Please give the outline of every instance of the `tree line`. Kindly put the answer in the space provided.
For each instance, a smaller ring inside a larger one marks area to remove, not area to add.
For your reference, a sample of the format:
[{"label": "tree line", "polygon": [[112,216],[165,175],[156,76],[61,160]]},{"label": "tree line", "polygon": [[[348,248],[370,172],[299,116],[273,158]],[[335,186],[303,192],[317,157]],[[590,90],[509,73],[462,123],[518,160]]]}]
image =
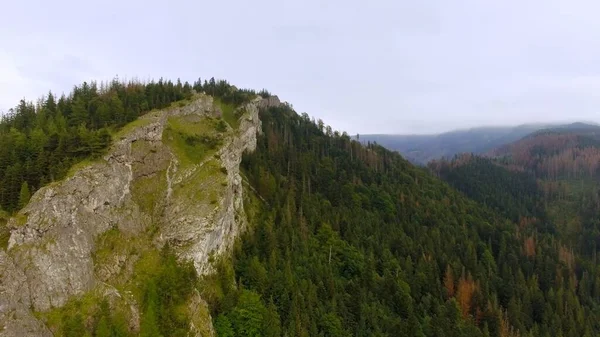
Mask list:
[{"label": "tree line", "polygon": [[[68,95],[57,96],[51,92],[36,102],[21,100],[18,105],[0,119],[0,209],[11,212],[22,208],[36,190],[50,182],[62,179],[73,165],[84,160],[98,157],[103,154],[112,141],[112,135],[123,126],[151,110],[166,108],[174,102],[191,98],[194,92],[205,92],[219,98],[226,103],[239,104],[258,95],[253,90],[238,90],[226,81],[212,78],[203,82],[200,78],[193,83],[165,80],[151,81],[147,83],[135,80],[123,82],[116,79],[108,83],[87,82],[75,87]],[[269,94],[263,90],[262,95]]]},{"label": "tree line", "polygon": [[[513,190],[496,191],[485,187],[477,193],[489,194],[487,204],[469,199],[424,169],[414,167],[398,155],[375,144],[361,145],[346,135],[335,132],[305,115],[299,116],[286,106],[262,111],[263,131],[256,152],[243,157],[244,173],[262,201],[252,204],[252,227],[243,235],[234,251],[232,265],[221,264],[211,286],[204,289],[204,295],[211,306],[218,336],[549,336],[596,336],[600,331],[597,308],[600,298],[600,274],[596,266],[580,259],[556,239],[551,231],[541,231],[534,220],[512,221],[513,215],[522,212],[520,203],[508,199],[524,193],[522,200],[535,211],[535,184],[528,183]],[[476,177],[485,184],[497,178],[501,183],[514,179],[501,174]],[[516,176],[516,181],[529,179]]]}]

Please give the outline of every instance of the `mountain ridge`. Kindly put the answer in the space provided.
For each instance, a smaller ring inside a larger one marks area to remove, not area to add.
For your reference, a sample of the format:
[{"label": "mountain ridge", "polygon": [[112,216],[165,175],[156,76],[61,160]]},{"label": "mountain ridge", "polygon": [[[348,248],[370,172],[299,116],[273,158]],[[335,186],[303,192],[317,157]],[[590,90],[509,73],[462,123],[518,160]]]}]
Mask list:
[{"label": "mountain ridge", "polygon": [[[504,337],[593,336],[599,333],[597,307],[600,302],[600,271],[593,262],[598,234],[594,220],[596,198],[586,198],[585,208],[572,202],[577,200],[525,173],[516,175],[508,163],[491,163],[487,157],[470,166],[472,155],[458,156],[440,171],[414,166],[399,154],[374,143],[363,144],[308,117],[267,92],[238,89],[223,81],[211,80],[202,84],[131,86],[127,91],[117,83],[109,92],[96,93],[91,89],[65,100],[60,109],[43,102],[38,109],[19,108],[14,116],[0,123],[0,146],[0,169],[8,186],[0,186],[0,203],[10,210],[8,247],[0,249],[0,293],[0,332],[0,336],[44,335],[81,336],[336,336]],[[581,214],[575,223],[562,223],[556,214]],[[51,171],[66,175],[49,183],[43,179]],[[111,108],[98,115],[97,100]],[[154,111],[137,110],[136,106],[157,107]],[[572,184],[576,189],[593,185]],[[32,162],[44,169],[35,171]],[[18,168],[28,174],[17,176]]]},{"label": "mountain ridge", "polygon": [[[205,129],[197,123],[213,123],[214,117],[220,118],[221,113],[210,97],[200,94],[182,107],[171,108],[144,116],[123,134],[100,161],[79,169],[74,175],[37,191],[27,206],[8,222],[8,227],[12,229],[3,265],[10,266],[1,273],[5,291],[18,296],[5,298],[2,302],[2,321],[5,328],[0,335],[41,336],[50,334],[28,313],[30,307],[37,311],[47,311],[53,307],[63,307],[70,297],[78,296],[113,281],[136,257],[116,254],[117,265],[103,264],[102,260],[95,260],[92,253],[98,250],[97,239],[113,227],[127,237],[139,237],[153,227],[158,226],[159,233],[151,236],[158,248],[168,242],[179,242],[179,246],[170,244],[180,259],[192,261],[199,276],[210,271],[209,255],[218,256],[229,249],[245,225],[241,178],[238,171],[242,152],[254,150],[256,143],[256,135],[259,130],[258,107],[280,104],[276,98],[263,102],[262,98],[241,106],[240,126],[220,134],[210,130],[197,133],[194,128]],[[210,150],[200,163],[192,163],[180,149],[177,140],[182,134],[186,140],[195,137],[216,137],[222,139],[219,150]],[[185,186],[202,189],[206,202],[191,196],[196,193]],[[5,315],[15,309],[23,317],[12,320]],[[31,251],[20,247],[46,247],[42,250]],[[192,208],[187,200],[191,198],[197,202]],[[25,283],[28,291],[17,291]],[[30,332],[25,328],[31,324],[34,330]],[[53,265],[51,269],[42,268],[46,264]],[[155,199],[147,203],[149,194]],[[212,182],[212,175],[221,180]],[[170,218],[177,219],[176,224],[171,222]],[[15,277],[21,281],[12,281]]]},{"label": "mountain ridge", "polygon": [[360,134],[359,139],[364,142],[374,141],[392,150],[398,151],[413,163],[423,165],[434,159],[451,158],[458,153],[469,153],[482,154],[491,151],[500,146],[509,144],[527,136],[550,129],[568,129],[574,127],[594,128],[594,124],[579,122],[569,124],[549,123],[534,123],[511,126],[487,126],[459,129],[437,134],[425,135],[366,134]]}]

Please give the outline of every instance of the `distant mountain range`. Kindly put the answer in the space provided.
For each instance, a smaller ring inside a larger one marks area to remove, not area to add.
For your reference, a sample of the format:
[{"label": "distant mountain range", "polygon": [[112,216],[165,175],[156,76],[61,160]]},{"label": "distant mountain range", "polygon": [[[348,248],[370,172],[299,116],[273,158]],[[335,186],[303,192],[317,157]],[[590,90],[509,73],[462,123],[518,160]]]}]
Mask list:
[{"label": "distant mountain range", "polygon": [[413,163],[423,165],[434,159],[450,158],[459,153],[467,153],[484,154],[502,146],[511,143],[538,132],[562,132],[576,130],[580,133],[600,131],[599,125],[578,122],[569,124],[554,124],[546,123],[532,124],[504,127],[480,127],[430,135],[404,135],[382,134],[368,134],[359,136],[361,142],[375,142],[392,150],[397,151]]}]

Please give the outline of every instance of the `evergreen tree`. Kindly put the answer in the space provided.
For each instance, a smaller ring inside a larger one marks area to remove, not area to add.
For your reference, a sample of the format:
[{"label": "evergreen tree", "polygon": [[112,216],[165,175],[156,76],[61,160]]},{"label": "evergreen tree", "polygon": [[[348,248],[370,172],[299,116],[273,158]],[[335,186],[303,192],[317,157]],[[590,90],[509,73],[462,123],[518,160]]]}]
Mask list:
[{"label": "evergreen tree", "polygon": [[26,181],[22,183],[21,188],[19,194],[18,208],[23,208],[29,201],[30,197],[31,197],[28,185]]}]

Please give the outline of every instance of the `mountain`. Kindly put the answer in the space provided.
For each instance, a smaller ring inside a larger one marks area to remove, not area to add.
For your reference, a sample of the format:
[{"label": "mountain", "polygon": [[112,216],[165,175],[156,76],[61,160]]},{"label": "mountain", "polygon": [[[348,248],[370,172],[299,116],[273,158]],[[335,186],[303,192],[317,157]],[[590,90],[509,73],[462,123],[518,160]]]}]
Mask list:
[{"label": "mountain", "polygon": [[[254,150],[260,123],[257,108],[279,101],[256,98],[234,110],[224,103],[204,94],[194,94],[172,107],[148,113],[122,128],[112,136],[114,140],[104,155],[81,163],[65,178],[39,189],[24,208],[7,222],[11,232],[6,251],[0,252],[2,283],[5,295],[1,302],[4,335],[83,335],[81,321],[96,315],[103,316],[107,322],[118,319],[111,328],[122,332],[129,329],[147,334],[147,329],[171,335],[201,334],[211,329],[205,322],[206,306],[192,290],[197,276],[207,273],[210,254],[217,255],[229,249],[240,232],[246,225],[243,204],[243,188],[239,168],[242,152]],[[90,303],[102,304],[104,299],[111,308],[107,312],[90,307]],[[174,256],[186,262],[180,266],[175,263]],[[167,306],[182,312],[165,312]]]},{"label": "mountain", "polygon": [[[563,240],[560,227],[545,226],[552,218],[544,203],[545,189],[537,190],[536,178],[528,174],[518,174],[488,157],[466,172],[443,173],[415,166],[398,154],[376,144],[363,144],[310,119],[266,91],[241,90],[221,80],[201,83],[114,83],[99,91],[94,83],[77,86],[72,94],[55,101],[48,96],[37,106],[23,102],[0,123],[0,171],[3,175],[0,224],[7,242],[0,251],[0,336],[457,336],[594,336],[600,333],[598,306],[600,299],[600,272],[590,255],[581,255]],[[473,179],[462,187],[458,182]]]},{"label": "mountain", "polygon": [[360,135],[360,140],[364,142],[376,142],[385,147],[399,152],[409,160],[414,163],[419,164],[425,164],[434,159],[447,158],[451,158],[455,155],[461,153],[473,153],[480,154],[491,150],[499,146],[513,142],[531,133],[549,126],[549,124],[525,124],[525,125],[506,127],[482,127],[463,130],[459,130],[433,135],[407,135],[373,134]]},{"label": "mountain", "polygon": [[[469,197],[503,214],[519,224],[519,234],[525,239],[523,249],[526,254],[533,257],[541,253],[539,246],[540,241],[551,242],[555,247],[554,252],[549,251],[544,254],[554,254],[566,267],[564,278],[580,294],[584,293],[592,295],[587,299],[578,299],[591,304],[595,302],[599,293],[592,288],[599,282],[591,280],[598,278],[597,255],[600,244],[600,172],[598,168],[600,157],[600,127],[590,124],[576,123],[537,131],[520,140],[491,151],[488,157],[465,154],[456,156],[451,160],[432,161],[428,166],[432,172]],[[590,308],[583,317],[596,316],[597,312]],[[512,322],[516,326],[522,326],[522,322]]]},{"label": "mountain", "polygon": [[594,178],[598,177],[598,162],[600,158],[600,126],[580,123],[572,124],[539,130],[518,141],[501,146],[488,152],[487,155],[499,158],[508,164],[534,172],[537,176],[554,180],[581,177],[587,177]]}]

